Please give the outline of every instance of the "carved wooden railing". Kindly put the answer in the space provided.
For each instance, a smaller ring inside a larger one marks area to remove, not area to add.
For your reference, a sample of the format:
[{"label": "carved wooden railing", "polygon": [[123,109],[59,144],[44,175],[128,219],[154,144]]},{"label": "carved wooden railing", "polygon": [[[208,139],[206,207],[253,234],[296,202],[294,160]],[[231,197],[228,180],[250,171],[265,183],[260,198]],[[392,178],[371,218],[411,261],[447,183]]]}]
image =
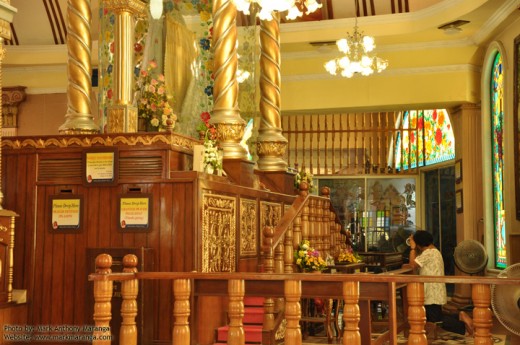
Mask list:
[{"label": "carved wooden railing", "polygon": [[[89,280],[94,281],[94,321],[93,344],[110,344],[111,298],[114,281],[121,281],[122,286],[121,293],[123,300],[121,312],[120,344],[137,344],[137,335],[136,319],[137,312],[138,280],[171,280],[174,298],[173,305],[174,318],[172,344],[181,345],[196,343],[197,331],[189,324],[190,314],[195,310],[191,304],[199,296],[228,296],[229,326],[228,344],[235,345],[244,344],[244,329],[243,325],[244,307],[243,300],[245,296],[263,296],[273,298],[283,297],[285,301],[284,313],[287,321],[285,332],[285,344],[292,345],[301,344],[300,320],[301,316],[300,299],[306,297],[322,296],[328,298],[339,298],[344,300],[342,342],[346,345],[360,345],[362,341],[361,322],[370,322],[369,308],[360,309],[361,302],[372,299],[387,299],[389,306],[389,324],[396,327],[396,289],[400,286],[406,286],[408,311],[408,323],[410,327],[408,340],[409,344],[426,345],[424,299],[423,284],[429,282],[468,284],[472,286],[474,329],[474,344],[491,344],[492,313],[490,308],[492,284],[520,285],[520,279],[511,279],[465,276],[434,277],[391,274],[325,274],[319,275],[307,274],[218,273],[170,272],[136,272],[137,258],[133,255],[128,255],[123,258],[124,273],[111,273],[112,258],[106,254],[101,254],[96,259],[96,273],[89,276]],[[397,344],[397,335],[394,331],[389,344]],[[196,320],[197,315],[192,315],[192,320]]]},{"label": "carved wooden railing", "polygon": [[[309,185],[304,181],[300,185],[300,193],[290,207],[281,218],[276,227],[266,227],[263,231],[263,236],[261,266],[261,271],[265,273],[294,273],[294,262],[293,253],[301,241],[305,239],[310,241],[312,245],[324,255],[329,254],[333,256],[337,255],[342,243],[340,234],[341,226],[339,219],[330,202],[330,191],[328,187],[323,188],[321,197],[310,195],[308,191]],[[283,319],[283,300],[277,302],[272,298],[267,297],[264,303],[264,318],[263,329],[264,343],[271,343],[275,333],[277,333]]]},{"label": "carved wooden railing", "polygon": [[346,245],[342,242],[341,223],[330,201],[330,191],[328,187],[323,187],[321,197],[309,195],[307,183],[302,182],[300,186],[300,193],[290,207],[281,218],[276,227],[267,227],[263,230],[262,259],[262,272],[269,273],[294,273],[294,262],[293,255],[294,251],[302,240],[309,240],[312,246],[323,255],[337,256],[339,250]]},{"label": "carved wooden railing", "polygon": [[[418,174],[417,164],[410,164],[406,162],[417,161],[420,155],[419,147],[411,145],[405,146],[405,140],[397,140],[403,138],[417,137],[418,133],[417,123],[408,124],[402,120],[402,111],[387,111],[385,112],[364,112],[333,114],[301,114],[282,116],[282,123],[283,133],[288,141],[287,148],[287,161],[290,166],[307,168],[313,175],[379,175]],[[396,156],[395,151],[396,147],[407,154]]]}]

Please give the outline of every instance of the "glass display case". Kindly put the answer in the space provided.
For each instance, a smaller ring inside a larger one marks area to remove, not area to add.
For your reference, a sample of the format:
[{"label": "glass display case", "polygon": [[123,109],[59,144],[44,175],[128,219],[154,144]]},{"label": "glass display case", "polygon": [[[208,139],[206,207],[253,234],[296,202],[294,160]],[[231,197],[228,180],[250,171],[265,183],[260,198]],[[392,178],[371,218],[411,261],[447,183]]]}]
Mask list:
[{"label": "glass display case", "polygon": [[351,232],[354,250],[361,252],[404,252],[406,248],[405,239],[415,230],[416,218],[416,195],[415,191],[416,177],[381,178],[319,178],[319,187],[328,186],[331,191],[331,202],[338,213],[344,229]]}]

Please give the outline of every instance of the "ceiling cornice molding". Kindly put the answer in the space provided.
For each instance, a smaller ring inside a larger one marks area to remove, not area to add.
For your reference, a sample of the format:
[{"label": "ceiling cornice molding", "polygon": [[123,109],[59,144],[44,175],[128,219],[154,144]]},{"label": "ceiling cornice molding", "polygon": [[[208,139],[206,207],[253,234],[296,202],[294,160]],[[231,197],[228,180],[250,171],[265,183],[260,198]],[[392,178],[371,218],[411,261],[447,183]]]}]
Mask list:
[{"label": "ceiling cornice molding", "polygon": [[67,44],[61,44],[59,45],[9,45],[5,46],[7,54],[12,53],[34,54],[37,53],[59,53],[63,52],[67,53]]},{"label": "ceiling cornice molding", "polygon": [[37,95],[42,94],[65,94],[67,93],[67,89],[66,87],[60,88],[62,87],[48,88],[32,88],[30,87],[25,90],[26,95],[27,94]]},{"label": "ceiling cornice molding", "polygon": [[33,74],[40,73],[67,73],[67,64],[62,64],[60,65],[52,65],[30,66],[3,66],[2,71],[5,75],[10,74],[29,73]]},{"label": "ceiling cornice molding", "polygon": [[[409,51],[433,49],[457,48],[475,46],[475,44],[473,40],[469,38],[465,38],[457,40],[449,40],[426,42],[415,42],[399,44],[383,45],[378,45],[376,49],[377,53],[386,52],[394,52]],[[286,53],[282,52],[282,60],[288,60],[303,59],[320,58],[324,57],[331,58],[338,57],[340,54],[335,45],[330,45],[329,48],[318,48],[312,51],[298,52],[290,52]]]},{"label": "ceiling cornice molding", "polygon": [[[379,78],[387,76],[406,75],[416,75],[440,73],[469,72],[481,73],[481,67],[469,64],[460,64],[458,65],[450,65],[426,67],[406,68],[388,69],[381,73],[370,76],[368,78]],[[282,76],[282,83],[289,82],[296,82],[318,80],[331,80],[335,79],[340,80],[347,80],[349,79],[338,76],[333,76],[327,73],[319,73],[317,74],[303,74]],[[357,78],[355,77],[351,79]],[[361,77],[366,78],[368,77]]]},{"label": "ceiling cornice molding", "polygon": [[475,34],[474,34],[472,38],[475,44],[480,44],[485,41],[500,24],[513,12],[518,10],[520,6],[520,0],[507,0],[502,4]]}]

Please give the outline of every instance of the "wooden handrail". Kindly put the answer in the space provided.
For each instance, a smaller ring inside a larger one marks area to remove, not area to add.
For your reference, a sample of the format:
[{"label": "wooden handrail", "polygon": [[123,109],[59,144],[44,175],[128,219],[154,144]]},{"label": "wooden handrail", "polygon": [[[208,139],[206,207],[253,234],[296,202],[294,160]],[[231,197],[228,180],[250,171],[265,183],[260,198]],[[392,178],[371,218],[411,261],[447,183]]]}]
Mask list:
[{"label": "wooden handrail", "polygon": [[284,214],[281,218],[279,222],[276,226],[274,230],[273,243],[273,249],[278,245],[285,234],[294,220],[301,211],[306,203],[311,196],[306,192],[299,194],[291,206]]},{"label": "wooden handrail", "polygon": [[96,260],[96,273],[89,275],[89,280],[94,281],[94,318],[96,329],[93,344],[110,344],[110,333],[112,282],[119,280],[124,282],[122,310],[123,322],[121,330],[120,344],[135,344],[137,337],[137,331],[135,327],[137,288],[137,280],[169,280],[173,281],[174,313],[173,345],[187,345],[193,341],[189,321],[191,306],[194,296],[227,296],[229,303],[229,323],[228,344],[237,345],[244,343],[244,328],[242,319],[244,314],[243,300],[245,296],[284,297],[285,301],[284,315],[287,321],[285,336],[285,343],[289,345],[301,344],[301,332],[299,324],[301,318],[300,299],[308,297],[338,298],[345,301],[343,309],[343,344],[360,345],[364,336],[363,342],[369,342],[370,336],[366,331],[360,332],[359,324],[370,322],[370,311],[366,304],[371,300],[387,300],[389,307],[390,344],[397,344],[396,291],[402,288],[407,288],[408,320],[410,327],[409,343],[420,345],[427,345],[424,327],[425,320],[423,284],[429,282],[459,283],[472,285],[472,297],[475,307],[474,313],[475,343],[482,344],[491,344],[490,331],[492,327],[490,285],[520,285],[520,278],[503,278],[464,276],[449,276],[443,277],[394,274],[322,274],[318,275],[297,273],[285,274],[274,274],[245,272],[241,273],[156,272],[136,272],[137,258],[127,255],[123,260],[124,274],[111,273],[112,258],[106,254],[100,254]]},{"label": "wooden handrail", "polygon": [[[249,272],[227,273],[229,272],[219,273],[179,272],[148,272],[126,273],[117,273],[103,274],[93,273],[88,276],[88,281],[119,281],[135,279],[158,280],[191,279],[197,280],[220,281],[225,281],[239,278],[248,281],[260,281],[264,282],[290,280],[300,280],[303,282],[316,282],[331,283],[349,281],[355,281],[369,283],[430,283],[437,282],[442,283],[465,284],[502,285],[520,285],[520,278],[504,278],[473,276],[429,276],[402,274],[390,274],[394,271],[377,274],[358,273],[346,274],[324,274],[318,275],[297,273],[285,274],[273,274]],[[271,296],[277,296],[276,294],[266,290],[262,295]]]}]

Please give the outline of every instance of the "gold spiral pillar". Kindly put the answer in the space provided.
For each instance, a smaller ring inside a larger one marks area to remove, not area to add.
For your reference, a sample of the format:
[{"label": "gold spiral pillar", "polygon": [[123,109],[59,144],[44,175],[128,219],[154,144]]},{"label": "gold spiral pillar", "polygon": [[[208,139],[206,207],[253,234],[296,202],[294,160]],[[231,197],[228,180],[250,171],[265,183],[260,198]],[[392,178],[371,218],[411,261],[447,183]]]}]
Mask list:
[{"label": "gold spiral pillar", "polygon": [[59,127],[60,134],[87,134],[99,132],[99,127],[95,123],[91,111],[91,101],[90,97],[92,88],[91,83],[91,36],[90,32],[91,14],[90,0],[68,0],[67,5],[67,37],[68,59],[68,82],[67,95],[68,101],[67,112],[65,116],[65,123]]},{"label": "gold spiral pillar", "polygon": [[133,52],[135,25],[135,15],[144,15],[147,6],[140,0],[104,0],[105,8],[114,10],[115,14],[114,55],[114,104],[108,108],[107,115],[107,133],[132,133],[137,132],[138,124],[138,117],[137,108],[133,104],[133,87],[134,57]]},{"label": "gold spiral pillar", "polygon": [[239,144],[244,134],[245,122],[240,116],[238,105],[238,83],[236,76],[238,62],[237,55],[237,31],[236,20],[237,10],[232,0],[215,0],[213,3],[213,38],[215,55],[214,56],[214,73],[215,77],[213,91],[214,100],[213,115],[210,121],[217,128],[217,132],[219,143],[223,150],[223,159],[247,159],[247,153],[243,147]]},{"label": "gold spiral pillar", "polygon": [[278,12],[274,12],[272,21],[261,21],[260,30],[261,53],[260,60],[260,106],[261,121],[259,127],[259,134],[257,142],[258,166],[260,170],[269,171],[285,171],[287,168],[287,162],[283,159],[287,145],[287,139],[282,135],[281,116],[281,94],[280,90],[281,80],[280,64],[281,60],[280,53],[280,17]]}]

